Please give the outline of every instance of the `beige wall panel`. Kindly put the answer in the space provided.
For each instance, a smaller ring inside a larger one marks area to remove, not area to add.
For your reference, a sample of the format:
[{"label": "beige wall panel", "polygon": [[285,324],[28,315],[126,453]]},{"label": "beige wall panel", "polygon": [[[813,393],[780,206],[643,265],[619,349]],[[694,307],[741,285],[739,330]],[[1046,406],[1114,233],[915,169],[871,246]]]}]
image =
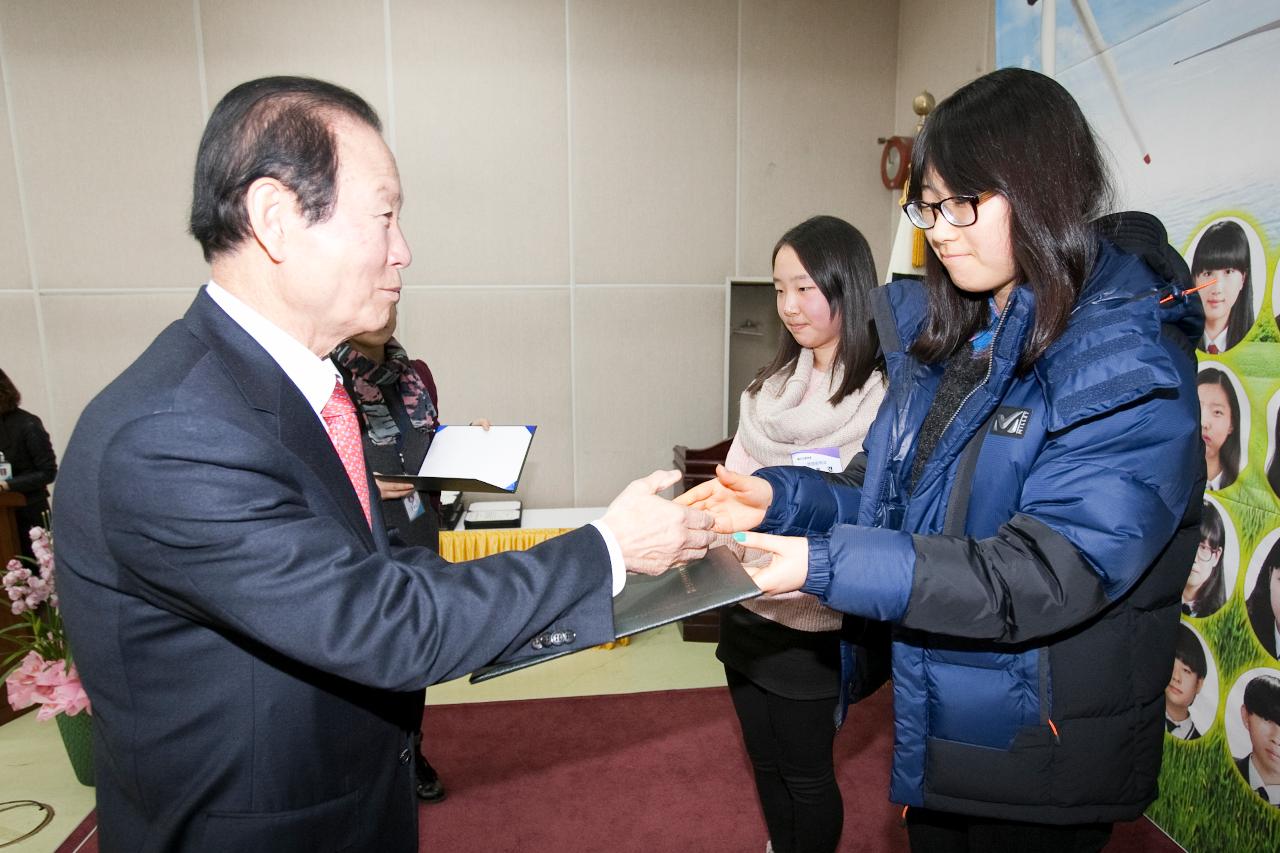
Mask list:
[{"label": "beige wall panel", "polygon": [[194,285],[190,292],[127,293],[109,294],[42,294],[41,299],[49,356],[48,375],[51,379],[52,413],[51,433],[56,452],[61,456],[80,413],[91,399],[140,355],[166,326],[183,315],[198,290]]},{"label": "beige wall panel", "polygon": [[382,0],[298,0],[266,4],[252,0],[207,0],[201,3],[201,24],[209,106],[213,107],[228,90],[247,80],[269,75],[290,74],[318,77],[352,89],[374,107],[387,127],[390,120],[387,93],[385,19]]},{"label": "beige wall panel", "polygon": [[[428,362],[438,386],[444,422],[466,423],[485,416],[495,424],[531,423],[538,426],[517,494],[527,507],[572,506],[572,435],[569,366],[570,362],[569,297],[567,288],[518,288],[472,287],[464,288],[408,288],[402,296],[397,336],[411,356]],[[472,495],[474,500],[501,499],[501,495],[488,497]]]},{"label": "beige wall panel", "polygon": [[913,135],[918,118],[912,110],[912,99],[922,90],[927,89],[940,101],[974,78],[994,69],[994,0],[954,0],[941,4],[933,0],[901,0],[901,26],[899,37],[894,127],[899,135]]},{"label": "beige wall panel", "polygon": [[387,120],[387,90],[384,10],[382,0],[288,0],[267,3],[256,0],[202,0],[200,8],[209,105],[211,109],[227,91],[242,82],[264,76],[286,74],[319,77],[354,90],[371,103],[383,119]]},{"label": "beige wall panel", "polygon": [[853,223],[867,237],[881,272],[887,264],[890,235],[882,210],[890,194],[879,180],[880,147],[875,140],[891,132],[898,17],[896,4],[872,0],[789,0],[785,2],[744,1],[742,30],[742,103],[741,234],[738,273],[745,276],[770,275],[771,247],[788,228],[819,212],[837,215]]},{"label": "beige wall panel", "polygon": [[22,407],[41,417],[45,422],[46,428],[50,428],[51,409],[45,381],[45,373],[40,347],[34,297],[32,293],[0,292],[0,344],[0,368],[10,377],[22,396]]},{"label": "beige wall panel", "polygon": [[575,292],[577,449],[578,486],[577,505],[606,505],[628,481],[672,465],[672,449],[677,443],[699,448],[721,440],[724,379],[724,292],[722,287],[581,287]]},{"label": "beige wall panel", "polygon": [[142,0],[124,4],[82,0],[56,2],[5,3],[0,8],[0,22],[22,182],[28,209],[35,274],[42,288],[172,286],[201,274],[198,248],[185,233],[193,158],[202,123],[192,4]]},{"label": "beige wall panel", "polygon": [[575,0],[570,6],[570,62],[575,280],[582,283],[703,283],[719,281],[732,272],[735,218],[736,145],[737,1],[725,0],[650,0],[622,3],[605,0]]},{"label": "beige wall panel", "polygon": [[[928,0],[900,0],[900,19],[896,76],[896,94],[893,99],[894,130],[897,135],[913,136],[920,118],[912,110],[912,101],[922,90],[928,90],[939,101],[953,93],[957,88],[994,68],[994,0],[957,0],[947,3],[939,3]],[[890,230],[896,235],[899,228],[907,228],[895,195],[886,207]],[[885,265],[877,250],[877,260],[882,273]]]},{"label": "beige wall panel", "polygon": [[31,287],[27,258],[26,231],[19,200],[14,154],[4,86],[3,70],[0,70],[0,290]]},{"label": "beige wall panel", "polygon": [[427,3],[392,3],[392,46],[396,123],[396,148],[406,194],[405,231],[419,261],[405,273],[406,282],[440,284],[567,284],[569,277],[568,150],[564,0],[481,0],[466,3],[438,0]]}]

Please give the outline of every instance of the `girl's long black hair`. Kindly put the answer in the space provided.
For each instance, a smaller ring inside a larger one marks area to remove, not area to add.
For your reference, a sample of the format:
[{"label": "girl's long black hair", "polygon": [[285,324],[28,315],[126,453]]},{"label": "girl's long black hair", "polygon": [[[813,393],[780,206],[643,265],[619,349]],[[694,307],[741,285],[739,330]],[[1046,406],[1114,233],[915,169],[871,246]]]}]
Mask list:
[{"label": "girl's long black hair", "polygon": [[[1113,189],[1106,165],[1093,132],[1073,97],[1052,78],[1026,69],[1005,68],[980,77],[942,101],[926,121],[913,146],[909,199],[918,201],[924,179],[935,174],[954,194],[973,195],[995,190],[1005,197],[1010,207],[1010,240],[1020,285],[1031,288],[1035,297],[1035,321],[1019,359],[1018,372],[1025,373],[1066,328],[1068,317],[1097,257],[1098,243],[1092,220],[1111,209]],[[932,251],[927,253],[926,275],[929,309],[924,326],[911,351],[927,363],[945,359],[988,323],[987,294],[968,294],[955,287],[943,265]]]},{"label": "girl's long black hair", "polygon": [[[878,339],[870,311],[869,296],[876,285],[875,268],[871,250],[864,236],[851,224],[835,216],[819,215],[802,222],[785,233],[774,247],[772,260],[784,246],[790,246],[840,322],[840,338],[833,363],[843,369],[843,381],[828,400],[835,405],[865,384],[874,370],[882,364]],[[753,396],[759,392],[765,380],[783,370],[789,376],[794,372],[801,347],[784,325],[780,333],[778,349],[773,360],[761,369],[745,390]]]}]

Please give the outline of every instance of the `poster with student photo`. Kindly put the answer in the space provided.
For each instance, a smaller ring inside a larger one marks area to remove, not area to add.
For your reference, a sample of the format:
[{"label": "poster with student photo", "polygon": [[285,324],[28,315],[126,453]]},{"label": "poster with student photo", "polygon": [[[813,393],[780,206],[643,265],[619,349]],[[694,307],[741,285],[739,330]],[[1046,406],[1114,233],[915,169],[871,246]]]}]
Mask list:
[{"label": "poster with student photo", "polygon": [[1246,613],[1252,634],[1261,650],[1272,659],[1276,659],[1280,646],[1280,528],[1272,530],[1261,539],[1255,549],[1246,570],[1243,588],[1245,597]]},{"label": "poster with student photo", "polygon": [[1182,611],[1184,616],[1199,619],[1206,618],[1218,612],[1234,589],[1240,563],[1240,549],[1235,523],[1216,498],[1206,494],[1201,514],[1200,538],[1182,594]]},{"label": "poster with student photo", "polygon": [[1277,264],[1273,278],[1271,296],[1271,303],[1272,309],[1275,313],[1277,327],[1280,328],[1280,264]]},{"label": "poster with student photo", "polygon": [[1266,254],[1262,242],[1251,224],[1237,217],[1218,217],[1194,234],[1185,256],[1204,310],[1205,330],[1196,347],[1201,351],[1216,355],[1230,350],[1245,339],[1262,310],[1267,274]]},{"label": "poster with student photo", "polygon": [[1208,480],[1206,486],[1206,492],[1218,491],[1233,485],[1247,466],[1251,417],[1249,400],[1239,379],[1229,367],[1218,361],[1203,361],[1198,368],[1197,389],[1200,400],[1201,426]]},{"label": "poster with student photo", "polygon": [[[1212,441],[1239,455],[1218,471],[1208,495],[1235,536],[1239,553],[1234,584],[1226,589],[1226,602],[1208,617],[1183,616],[1204,641],[1224,692],[1244,670],[1274,662],[1258,643],[1245,613],[1246,564],[1258,554],[1260,539],[1280,527],[1280,470],[1273,485],[1266,470],[1280,454],[1274,398],[1280,385],[1280,264],[1280,159],[1274,150],[1280,135],[1280,109],[1275,96],[1275,58],[1280,55],[1280,6],[1273,0],[1148,0],[1124,3],[1095,0],[996,0],[996,67],[1027,67],[1050,74],[1075,97],[1110,157],[1117,186],[1114,209],[1150,211],[1165,224],[1169,241],[1191,265],[1203,241],[1220,240],[1223,265],[1234,252],[1239,265],[1240,232],[1248,248],[1249,294],[1242,305],[1256,314],[1243,339],[1212,355],[1202,337],[1197,355],[1208,372],[1199,380],[1223,379],[1220,393],[1201,385],[1221,406]],[[1280,809],[1260,808],[1258,798],[1237,780],[1223,725],[1216,725],[1192,745],[1166,737],[1159,798],[1146,814],[1189,852],[1275,853],[1280,831]],[[1239,697],[1234,707],[1220,712],[1219,721],[1239,720]]]},{"label": "poster with student photo", "polygon": [[1273,494],[1280,500],[1280,389],[1268,399],[1266,410],[1266,424],[1269,430],[1265,469],[1267,482]]},{"label": "poster with student photo", "polygon": [[[1280,793],[1273,793],[1265,788],[1280,790],[1280,747],[1276,744],[1280,736],[1280,669],[1256,668],[1245,672],[1237,678],[1227,696],[1224,718],[1229,750],[1234,765],[1250,794],[1249,800],[1261,808],[1280,806]],[[1246,707],[1247,695],[1257,707]],[[1261,683],[1249,689],[1255,680]],[[1263,794],[1267,794],[1270,799],[1263,800]]]},{"label": "poster with student photo", "polygon": [[1190,625],[1183,621],[1179,626],[1175,649],[1175,657],[1170,681],[1166,688],[1166,734],[1172,738],[1187,741],[1198,740],[1210,731],[1215,722],[1219,693],[1218,667],[1203,637]]}]

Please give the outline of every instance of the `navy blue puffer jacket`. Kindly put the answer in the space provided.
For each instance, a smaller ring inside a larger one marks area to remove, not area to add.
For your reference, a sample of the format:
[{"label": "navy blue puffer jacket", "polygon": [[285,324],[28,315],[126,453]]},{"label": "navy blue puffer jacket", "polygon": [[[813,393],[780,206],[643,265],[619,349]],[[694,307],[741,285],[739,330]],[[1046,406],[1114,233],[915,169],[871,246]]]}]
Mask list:
[{"label": "navy blue puffer jacket", "polygon": [[1196,333],[1200,306],[1182,299],[1158,305],[1163,282],[1142,260],[1104,242],[1065,332],[1025,376],[1014,371],[1036,311],[1031,288],[1015,287],[998,324],[985,381],[960,405],[912,489],[910,475],[918,434],[942,376],[942,364],[924,364],[907,352],[925,317],[924,285],[906,281],[878,289],[875,311],[890,376],[889,393],[867,440],[860,485],[794,467],[759,471],[773,486],[774,498],[761,531],[809,536],[810,566],[805,590],[843,612],[892,623],[896,731],[891,797],[896,802],[960,813],[1043,823],[1081,823],[1136,818],[1154,798],[1162,750],[1163,690],[1170,676],[1180,593],[1195,552],[1203,472],[1195,362],[1187,340]]}]

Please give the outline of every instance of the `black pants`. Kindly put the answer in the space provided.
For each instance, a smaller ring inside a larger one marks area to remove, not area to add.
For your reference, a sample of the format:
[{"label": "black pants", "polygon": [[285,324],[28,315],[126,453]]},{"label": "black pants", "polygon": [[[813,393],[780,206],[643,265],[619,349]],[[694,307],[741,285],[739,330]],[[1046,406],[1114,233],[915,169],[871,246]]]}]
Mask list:
[{"label": "black pants", "polygon": [[913,853],[1100,853],[1111,836],[1113,823],[1062,825],[1035,824],[967,816],[912,807],[907,814],[909,840]]},{"label": "black pants", "polygon": [[415,779],[420,784],[434,782],[438,777],[438,773],[429,762],[425,756],[422,747],[423,736],[421,730],[414,733],[414,743],[416,751],[415,762]]},{"label": "black pants", "polygon": [[731,668],[726,667],[729,690],[740,722],[746,749],[752,762],[758,794],[775,853],[832,853],[838,847],[843,825],[843,802],[835,777],[832,754],[835,731],[833,712],[836,699],[791,700],[764,690]]}]

